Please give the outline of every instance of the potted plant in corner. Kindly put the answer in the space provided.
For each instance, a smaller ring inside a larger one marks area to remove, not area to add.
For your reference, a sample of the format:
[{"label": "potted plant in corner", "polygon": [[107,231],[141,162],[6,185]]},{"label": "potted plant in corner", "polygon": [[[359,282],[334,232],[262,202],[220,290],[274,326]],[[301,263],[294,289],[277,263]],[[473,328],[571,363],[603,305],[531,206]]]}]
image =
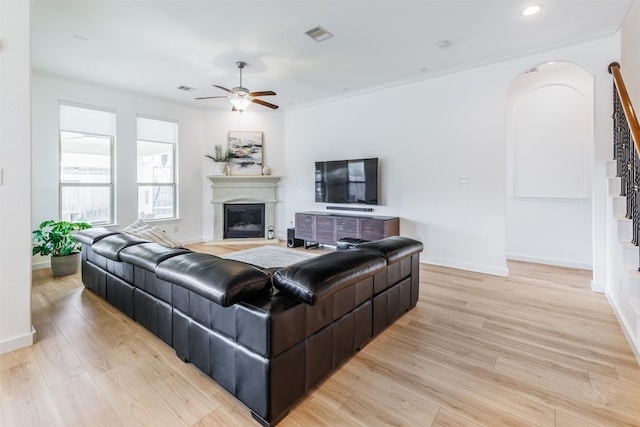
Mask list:
[{"label": "potted plant in corner", "polygon": [[216,144],[214,147],[214,155],[209,154],[205,154],[205,157],[210,158],[214,164],[213,175],[226,175],[227,164],[231,156],[230,152],[228,150],[224,150],[221,144]]},{"label": "potted plant in corner", "polygon": [[54,276],[62,276],[73,274],[78,270],[80,255],[80,243],[75,240],[71,234],[74,231],[90,228],[92,226],[85,222],[73,222],[48,220],[41,223],[38,229],[32,232],[32,239],[33,245],[32,254],[35,255],[51,256],[51,268]]}]

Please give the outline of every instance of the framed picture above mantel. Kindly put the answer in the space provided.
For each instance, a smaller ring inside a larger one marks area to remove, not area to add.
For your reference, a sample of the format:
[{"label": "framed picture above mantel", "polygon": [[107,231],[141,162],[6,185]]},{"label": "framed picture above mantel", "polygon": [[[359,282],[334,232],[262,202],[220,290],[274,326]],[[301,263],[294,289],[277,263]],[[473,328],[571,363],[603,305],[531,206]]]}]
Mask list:
[{"label": "framed picture above mantel", "polygon": [[230,175],[262,175],[263,153],[263,131],[229,131],[228,138],[230,158],[229,162],[228,171]]}]

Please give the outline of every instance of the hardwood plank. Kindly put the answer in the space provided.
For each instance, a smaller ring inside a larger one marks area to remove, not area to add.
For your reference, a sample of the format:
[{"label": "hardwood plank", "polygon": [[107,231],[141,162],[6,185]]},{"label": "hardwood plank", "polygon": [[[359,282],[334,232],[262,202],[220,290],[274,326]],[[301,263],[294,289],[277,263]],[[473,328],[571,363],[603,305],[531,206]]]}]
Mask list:
[{"label": "hardwood plank", "polygon": [[0,371],[0,426],[64,426],[64,419],[53,399],[36,362],[30,361]]},{"label": "hardwood plank", "polygon": [[462,426],[469,427],[480,427],[481,425],[474,422],[469,419],[465,418],[459,414],[454,411],[450,410],[446,408],[440,408],[436,417],[430,427],[458,427]]},{"label": "hardwood plank", "polygon": [[322,401],[312,396],[305,399],[303,403],[294,408],[281,424],[284,427],[293,425],[308,426],[367,426],[356,418],[353,418],[351,414],[345,411],[332,409],[334,408],[328,406]]},{"label": "hardwood plank", "polygon": [[133,386],[128,387],[119,381],[120,378],[110,373],[103,373],[92,378],[98,387],[104,394],[109,404],[114,410],[118,418],[123,425],[132,426],[143,426],[152,424],[163,425],[185,425],[175,413],[169,409],[159,397],[144,385],[140,383],[141,387]]},{"label": "hardwood plank", "polygon": [[64,420],[64,425],[81,426],[91,425],[96,426],[110,426],[119,425],[120,423],[115,411],[93,380],[89,374],[85,372],[83,374],[55,384],[50,387],[52,397],[60,413]]},{"label": "hardwood plank", "polygon": [[33,350],[39,366],[48,385],[51,385],[78,375],[80,375],[84,372],[84,368],[81,362],[66,340],[54,325],[50,323],[45,323],[38,326],[38,338]]}]

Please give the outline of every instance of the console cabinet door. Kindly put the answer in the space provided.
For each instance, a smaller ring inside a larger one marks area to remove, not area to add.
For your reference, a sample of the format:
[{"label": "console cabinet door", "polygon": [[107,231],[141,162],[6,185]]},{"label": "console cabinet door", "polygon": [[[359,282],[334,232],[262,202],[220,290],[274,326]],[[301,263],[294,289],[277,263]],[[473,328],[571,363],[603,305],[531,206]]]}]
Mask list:
[{"label": "console cabinet door", "polygon": [[295,238],[302,239],[308,241],[315,241],[315,215],[302,213],[295,213]]},{"label": "console cabinet door", "polygon": [[360,219],[360,238],[366,240],[372,241],[375,240],[379,240],[385,237],[384,226],[384,221],[373,219]]},{"label": "console cabinet door", "polygon": [[315,237],[314,241],[320,243],[334,245],[336,244],[335,235],[335,218],[331,216],[315,216]]},{"label": "console cabinet door", "polygon": [[360,234],[360,219],[353,217],[335,217],[335,242],[336,242],[343,238],[359,238]]}]

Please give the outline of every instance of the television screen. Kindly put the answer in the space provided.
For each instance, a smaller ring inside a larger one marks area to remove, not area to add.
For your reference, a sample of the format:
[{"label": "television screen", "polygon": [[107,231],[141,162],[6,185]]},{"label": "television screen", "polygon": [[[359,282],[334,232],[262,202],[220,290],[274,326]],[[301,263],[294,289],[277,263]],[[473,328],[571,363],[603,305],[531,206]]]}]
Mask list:
[{"label": "television screen", "polygon": [[332,161],[315,162],[315,201],[329,203],[354,203],[378,205],[378,158]]}]

